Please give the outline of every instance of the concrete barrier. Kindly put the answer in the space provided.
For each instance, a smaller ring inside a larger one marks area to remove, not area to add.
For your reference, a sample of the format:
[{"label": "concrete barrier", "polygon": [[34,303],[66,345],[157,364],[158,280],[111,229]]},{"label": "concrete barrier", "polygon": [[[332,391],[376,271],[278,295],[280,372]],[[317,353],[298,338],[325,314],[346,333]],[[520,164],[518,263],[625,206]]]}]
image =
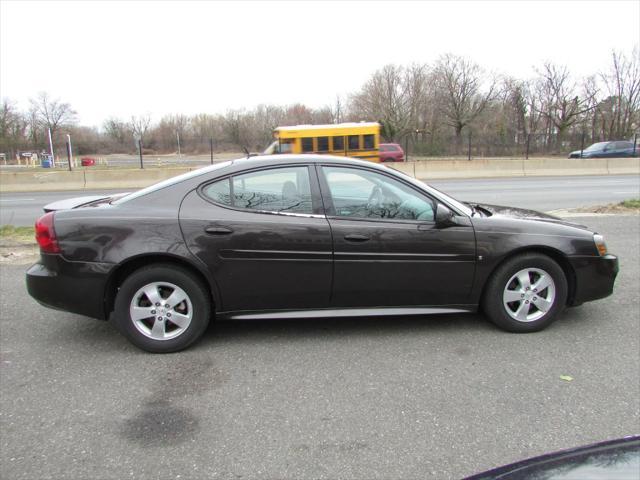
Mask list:
[{"label": "concrete barrier", "polygon": [[[527,160],[520,158],[480,158],[469,161],[464,159],[432,159],[390,164],[393,168],[423,180],[450,178],[481,178],[527,176],[594,175],[619,174],[640,174],[640,158],[584,159],[534,158]],[[162,168],[94,170],[90,168],[72,171],[50,171],[0,172],[0,191],[7,192],[50,191],[61,190],[138,189],[200,167],[169,167]]]}]

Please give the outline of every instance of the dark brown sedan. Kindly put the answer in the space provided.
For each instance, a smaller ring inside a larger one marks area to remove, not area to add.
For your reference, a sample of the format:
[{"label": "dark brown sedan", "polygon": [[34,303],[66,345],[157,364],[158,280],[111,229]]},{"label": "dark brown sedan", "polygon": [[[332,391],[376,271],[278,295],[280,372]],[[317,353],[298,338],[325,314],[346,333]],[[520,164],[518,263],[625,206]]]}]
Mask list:
[{"label": "dark brown sedan", "polygon": [[184,349],[201,337],[212,317],[238,319],[454,313],[483,310],[494,323],[511,332],[533,332],[548,326],[564,308],[611,295],[618,268],[618,258],[608,253],[603,237],[583,227],[535,211],[462,203],[414,179],[385,166],[337,157],[281,155],[245,158],[200,169],[125,196],[71,199],[47,206],[35,227],[42,258],[26,272],[28,292],[43,305],[102,319],[111,318],[125,336],[139,347],[152,352],[170,352]]}]

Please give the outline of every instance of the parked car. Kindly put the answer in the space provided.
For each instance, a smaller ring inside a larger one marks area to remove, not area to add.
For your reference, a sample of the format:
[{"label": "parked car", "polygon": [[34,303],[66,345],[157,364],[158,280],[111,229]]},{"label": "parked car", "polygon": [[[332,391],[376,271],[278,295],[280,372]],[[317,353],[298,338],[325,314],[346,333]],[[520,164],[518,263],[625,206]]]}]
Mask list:
[{"label": "parked car", "polygon": [[399,144],[391,143],[380,143],[379,146],[380,158],[381,162],[401,162],[405,160],[403,148]]},{"label": "parked car", "polygon": [[138,347],[153,352],[171,352],[186,348],[202,336],[211,318],[248,319],[459,313],[483,310],[496,325],[511,332],[533,332],[547,327],[564,308],[611,295],[618,270],[618,258],[608,253],[603,237],[583,227],[543,213],[507,207],[463,203],[407,175],[380,164],[340,157],[313,155],[273,155],[224,162],[181,175],[130,194],[113,197],[71,199],[46,206],[35,228],[42,257],[26,274],[28,292],[46,306],[101,319],[112,319],[121,332]]},{"label": "parked car", "polygon": [[500,467],[467,478],[464,480],[540,480],[544,479],[567,480],[634,480],[640,478],[640,436],[631,436],[547,454]]},{"label": "parked car", "polygon": [[96,162],[95,158],[89,157],[82,157],[81,160],[81,166],[93,166],[97,163]]},{"label": "parked car", "polygon": [[610,141],[608,142],[600,142],[593,144],[582,151],[582,157],[580,150],[572,151],[567,158],[596,158],[619,157],[626,157],[639,156],[640,149],[638,145],[634,146],[634,141]]}]

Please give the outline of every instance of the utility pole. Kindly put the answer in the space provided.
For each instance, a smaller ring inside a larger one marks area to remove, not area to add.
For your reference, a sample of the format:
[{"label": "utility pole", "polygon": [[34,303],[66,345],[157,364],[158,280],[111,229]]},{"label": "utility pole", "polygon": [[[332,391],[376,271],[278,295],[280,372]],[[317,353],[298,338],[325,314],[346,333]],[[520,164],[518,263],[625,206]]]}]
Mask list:
[{"label": "utility pole", "polygon": [[53,146],[52,139],[51,130],[52,129],[48,128],[48,137],[50,150],[51,160],[51,166],[54,167],[55,167],[55,160]]},{"label": "utility pole", "polygon": [[72,150],[71,139],[69,134],[66,135],[67,139],[66,145],[68,162],[68,167],[69,171],[72,171],[72,158],[73,158],[72,154]]},{"label": "utility pole", "polygon": [[471,161],[471,131],[469,131],[468,140],[468,161]]}]

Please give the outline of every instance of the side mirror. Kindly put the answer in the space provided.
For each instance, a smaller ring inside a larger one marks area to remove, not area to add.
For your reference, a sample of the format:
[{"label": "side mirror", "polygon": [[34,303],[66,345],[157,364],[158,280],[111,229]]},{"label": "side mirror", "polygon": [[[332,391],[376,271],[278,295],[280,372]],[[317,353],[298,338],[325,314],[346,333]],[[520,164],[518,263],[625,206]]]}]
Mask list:
[{"label": "side mirror", "polygon": [[453,220],[454,216],[453,212],[446,206],[444,204],[438,203],[436,209],[435,220],[436,226],[441,227],[452,225],[455,224]]}]

